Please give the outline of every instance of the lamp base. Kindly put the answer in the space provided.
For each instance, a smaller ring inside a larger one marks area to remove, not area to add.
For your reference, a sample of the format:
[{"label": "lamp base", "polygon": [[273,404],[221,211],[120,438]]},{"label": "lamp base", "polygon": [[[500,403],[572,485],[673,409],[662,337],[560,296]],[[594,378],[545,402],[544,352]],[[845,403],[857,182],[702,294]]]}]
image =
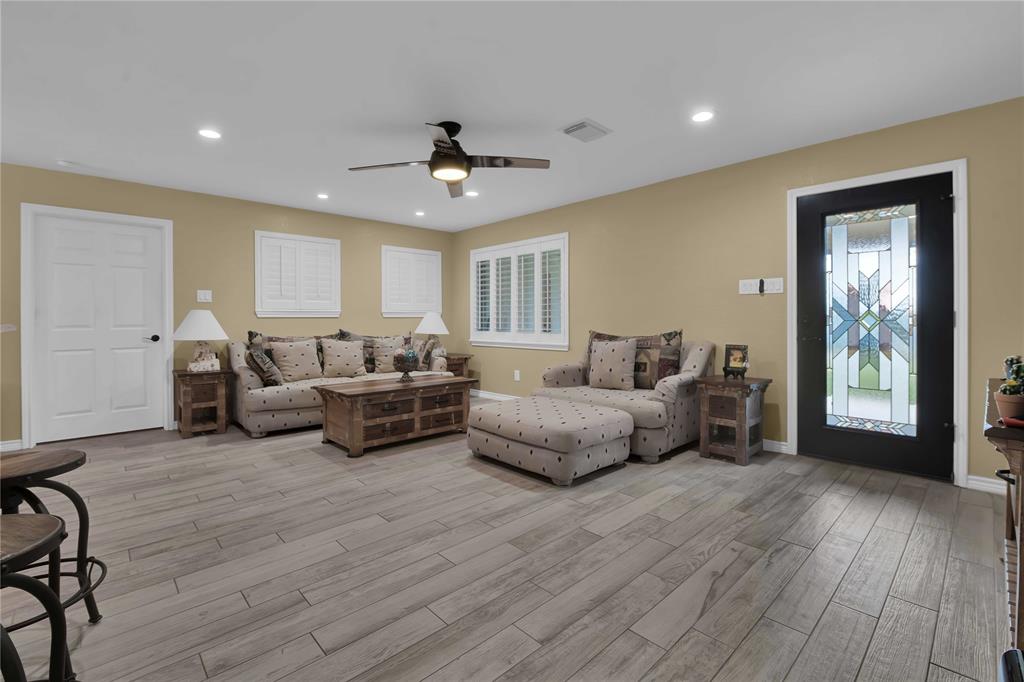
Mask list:
[{"label": "lamp base", "polygon": [[190,372],[220,371],[220,358],[207,341],[195,341],[193,357],[186,369]]}]

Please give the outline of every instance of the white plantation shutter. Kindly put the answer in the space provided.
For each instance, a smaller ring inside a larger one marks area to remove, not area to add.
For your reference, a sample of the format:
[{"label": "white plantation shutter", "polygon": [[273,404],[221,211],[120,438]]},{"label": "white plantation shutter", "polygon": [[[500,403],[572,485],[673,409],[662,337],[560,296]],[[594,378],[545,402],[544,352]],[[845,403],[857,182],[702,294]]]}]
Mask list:
[{"label": "white plantation shutter", "polygon": [[383,245],[382,250],[382,315],[386,317],[420,317],[429,312],[442,313],[442,252]]},{"label": "white plantation shutter", "polygon": [[490,331],[490,302],[491,294],[490,271],[490,260],[481,260],[476,263],[474,284],[474,330],[479,331]]},{"label": "white plantation shutter", "polygon": [[340,283],[341,279],[340,244],[337,240],[261,231],[255,231],[255,312],[258,317],[336,317],[340,315]]},{"label": "white plantation shutter", "polygon": [[562,234],[472,250],[470,255],[471,289],[471,343],[475,345],[557,349],[568,350],[568,235]]}]

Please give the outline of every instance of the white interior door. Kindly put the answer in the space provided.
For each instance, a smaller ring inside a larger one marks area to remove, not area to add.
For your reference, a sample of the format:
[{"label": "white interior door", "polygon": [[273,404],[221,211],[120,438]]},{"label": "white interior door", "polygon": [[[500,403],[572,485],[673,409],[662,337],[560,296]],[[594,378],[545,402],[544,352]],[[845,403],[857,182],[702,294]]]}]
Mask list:
[{"label": "white interior door", "polygon": [[45,207],[23,212],[29,219],[32,264],[31,295],[33,305],[30,394],[31,441],[42,442],[164,426],[168,398],[168,356],[170,345],[165,296],[165,236],[160,221]]}]

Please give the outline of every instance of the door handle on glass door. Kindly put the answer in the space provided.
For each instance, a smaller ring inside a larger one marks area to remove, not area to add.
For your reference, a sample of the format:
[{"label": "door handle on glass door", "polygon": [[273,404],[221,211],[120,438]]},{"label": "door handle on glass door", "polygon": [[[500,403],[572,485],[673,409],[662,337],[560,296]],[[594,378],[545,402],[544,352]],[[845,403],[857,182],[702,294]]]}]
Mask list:
[{"label": "door handle on glass door", "polygon": [[153,336],[143,338],[144,341],[157,342],[160,340],[160,336],[156,334],[151,335]]}]

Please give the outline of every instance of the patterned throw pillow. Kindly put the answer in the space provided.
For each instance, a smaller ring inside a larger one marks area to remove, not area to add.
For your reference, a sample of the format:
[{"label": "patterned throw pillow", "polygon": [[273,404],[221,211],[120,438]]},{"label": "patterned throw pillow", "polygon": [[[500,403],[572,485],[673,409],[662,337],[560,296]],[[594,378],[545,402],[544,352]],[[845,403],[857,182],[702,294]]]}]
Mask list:
[{"label": "patterned throw pillow", "polygon": [[291,382],[322,377],[322,371],[317,352],[318,342],[313,339],[303,341],[285,342],[270,342],[274,363],[280,370],[285,382]]},{"label": "patterned throw pillow", "polygon": [[323,355],[323,376],[331,378],[340,377],[352,377],[363,376],[367,374],[364,363],[363,344],[361,340],[346,341],[324,338],[320,340]]},{"label": "patterned throw pillow", "polygon": [[439,345],[439,339],[435,336],[431,336],[425,339],[413,339],[411,346],[418,356],[418,369],[421,371],[428,371],[430,366],[430,362],[433,352]]},{"label": "patterned throw pillow", "polygon": [[377,373],[387,373],[397,371],[394,365],[394,356],[397,351],[406,345],[403,337],[399,336],[393,337],[376,337],[373,341],[373,352],[375,371]]},{"label": "patterned throw pillow", "polygon": [[675,330],[649,336],[619,336],[598,332],[591,330],[587,348],[584,354],[583,364],[585,371],[589,371],[591,348],[595,341],[625,340],[631,338],[637,340],[637,354],[635,362],[634,377],[635,387],[642,389],[653,389],[659,380],[679,373],[680,367],[682,332]]},{"label": "patterned throw pillow", "polygon": [[267,335],[257,331],[248,331],[249,349],[252,350],[256,346],[265,353],[272,362],[273,356],[269,344],[279,342],[290,342],[312,340],[317,341],[317,355],[321,368],[323,365],[323,353],[319,343],[321,339],[340,339],[340,333],[335,333],[330,335],[296,336],[277,336]]},{"label": "patterned throw pillow", "polygon": [[385,370],[376,370],[374,347],[375,342],[387,339],[399,339],[399,346],[409,345],[412,341],[412,332],[405,336],[374,336],[360,335],[356,333],[342,329],[337,333],[337,338],[341,340],[350,341],[360,340],[363,342],[364,362],[367,372],[383,371]]},{"label": "patterned throw pillow", "polygon": [[637,345],[636,338],[617,341],[596,341],[592,344],[590,357],[589,386],[596,388],[602,388],[620,390],[634,390],[634,365]]},{"label": "patterned throw pillow", "polygon": [[246,365],[258,375],[264,386],[279,386],[285,381],[280,370],[263,350],[256,349],[247,351],[245,355],[245,359]]}]

